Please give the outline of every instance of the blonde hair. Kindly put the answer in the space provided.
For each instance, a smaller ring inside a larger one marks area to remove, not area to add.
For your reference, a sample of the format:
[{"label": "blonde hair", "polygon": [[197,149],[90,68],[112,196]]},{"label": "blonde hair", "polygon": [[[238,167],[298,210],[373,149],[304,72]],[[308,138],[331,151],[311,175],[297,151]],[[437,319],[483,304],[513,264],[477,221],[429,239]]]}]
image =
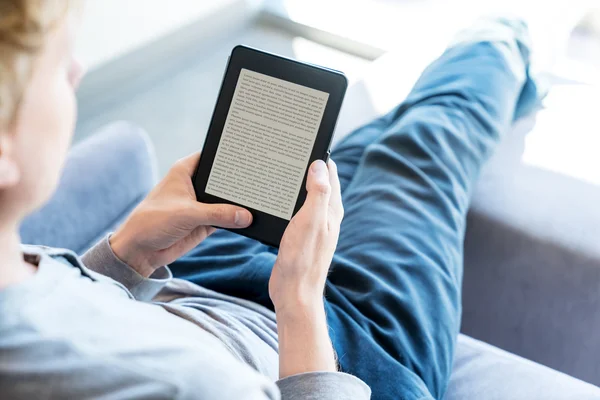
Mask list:
[{"label": "blonde hair", "polygon": [[13,121],[16,115],[26,87],[31,77],[33,67],[36,57],[43,49],[47,35],[66,14],[69,7],[69,0],[0,0],[0,130],[7,128]]}]

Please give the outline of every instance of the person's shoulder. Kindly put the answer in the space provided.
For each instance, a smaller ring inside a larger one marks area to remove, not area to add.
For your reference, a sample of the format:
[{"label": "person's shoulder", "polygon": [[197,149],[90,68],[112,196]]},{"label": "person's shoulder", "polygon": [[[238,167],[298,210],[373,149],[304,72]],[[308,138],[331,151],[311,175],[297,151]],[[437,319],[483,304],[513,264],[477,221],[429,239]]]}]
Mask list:
[{"label": "person's shoulder", "polygon": [[[61,254],[60,250],[27,246],[28,254],[40,256],[38,273],[28,284],[16,290],[11,306],[6,305],[7,314],[3,314],[0,323],[0,393],[5,393],[18,372],[21,377],[29,375],[30,388],[11,386],[10,398],[36,398],[37,391],[51,387],[57,392],[49,398],[76,398],[89,396],[89,393],[105,394],[109,397],[118,397],[130,389],[133,397],[171,398],[276,399],[279,395],[275,383],[240,361],[213,335],[158,305],[133,300],[108,283],[95,281],[85,276],[85,271],[59,260]],[[5,324],[8,313],[15,317],[11,326]],[[10,370],[15,362],[22,367],[18,370]],[[11,363],[1,361],[3,357],[10,357]],[[19,390],[33,390],[25,395]]]},{"label": "person's shoulder", "polygon": [[[178,398],[180,389],[176,383],[149,371],[111,358],[82,352],[71,339],[64,337],[55,337],[36,331],[34,326],[23,327],[11,337],[4,337],[0,342],[0,393],[10,399],[53,398],[85,398],[94,397],[121,398],[125,397],[146,398]],[[5,357],[11,362],[3,362]]]},{"label": "person's shoulder", "polygon": [[[19,319],[9,326],[0,324],[0,392],[8,398],[84,398],[96,393],[99,397],[118,398],[125,397],[179,399],[205,398],[234,399],[244,398],[259,399],[278,399],[278,391],[274,383],[237,359],[213,336],[199,327],[173,315],[156,305],[142,303],[129,299],[119,300],[66,296],[49,288],[49,293],[40,304],[29,304],[25,313],[18,313]],[[13,384],[22,381],[28,385]]]},{"label": "person's shoulder", "polygon": [[198,344],[194,347],[189,345],[179,345],[177,341],[186,340],[173,331],[169,345],[164,337],[154,340],[152,332],[133,332],[127,337],[120,331],[114,333],[116,340],[111,344],[95,342],[101,339],[81,331],[81,327],[75,327],[71,335],[53,334],[48,330],[38,331],[35,326],[22,326],[20,330],[0,339],[0,393],[10,399],[53,398],[84,398],[95,397],[120,398],[191,399],[209,399],[236,400],[241,398],[259,400],[279,399],[279,391],[273,382],[227,354],[208,342]]}]

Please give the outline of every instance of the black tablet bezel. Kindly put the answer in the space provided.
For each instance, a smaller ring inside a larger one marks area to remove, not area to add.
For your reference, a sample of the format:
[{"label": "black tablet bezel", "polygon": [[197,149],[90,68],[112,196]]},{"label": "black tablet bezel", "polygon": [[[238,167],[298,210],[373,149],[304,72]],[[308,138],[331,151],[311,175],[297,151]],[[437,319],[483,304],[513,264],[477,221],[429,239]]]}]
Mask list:
[{"label": "black tablet bezel", "polygon": [[[325,92],[329,93],[329,97],[313,148],[308,165],[318,159],[326,160],[340,110],[347,87],[347,79],[341,72],[297,61],[242,45],[238,45],[233,49],[226,68],[218,98],[208,130],[199,163],[193,178],[193,183],[198,202],[235,204],[247,208],[253,215],[253,222],[250,227],[243,229],[232,229],[233,232],[258,240],[270,246],[278,247],[289,221],[237,203],[205,193],[207,183],[240,73],[243,68]],[[293,214],[295,215],[306,199],[306,170]]]}]

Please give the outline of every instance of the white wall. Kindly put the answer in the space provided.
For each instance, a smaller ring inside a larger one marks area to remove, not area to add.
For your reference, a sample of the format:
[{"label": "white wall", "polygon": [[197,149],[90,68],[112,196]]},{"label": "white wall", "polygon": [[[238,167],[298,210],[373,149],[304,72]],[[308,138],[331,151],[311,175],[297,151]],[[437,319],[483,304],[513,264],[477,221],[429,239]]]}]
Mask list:
[{"label": "white wall", "polygon": [[89,0],[84,3],[83,20],[77,35],[76,54],[88,68],[95,68],[110,60],[186,25],[216,12],[221,8],[244,0]]}]

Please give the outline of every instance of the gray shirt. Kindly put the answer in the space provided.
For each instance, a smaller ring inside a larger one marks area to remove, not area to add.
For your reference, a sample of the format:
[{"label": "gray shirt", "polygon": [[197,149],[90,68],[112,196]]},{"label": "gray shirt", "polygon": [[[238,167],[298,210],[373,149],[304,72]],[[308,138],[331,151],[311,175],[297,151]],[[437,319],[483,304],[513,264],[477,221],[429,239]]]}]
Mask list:
[{"label": "gray shirt", "polygon": [[37,259],[38,271],[31,279],[0,291],[0,394],[2,398],[19,399],[73,398],[214,399],[357,399],[369,399],[369,387],[356,377],[340,372],[318,372],[301,374],[278,380],[278,352],[277,329],[273,312],[257,304],[217,293],[183,280],[173,279],[168,267],[160,268],[147,280],[115,257],[106,238],[83,256],[83,263],[70,251],[28,246],[24,246],[24,253]]}]

